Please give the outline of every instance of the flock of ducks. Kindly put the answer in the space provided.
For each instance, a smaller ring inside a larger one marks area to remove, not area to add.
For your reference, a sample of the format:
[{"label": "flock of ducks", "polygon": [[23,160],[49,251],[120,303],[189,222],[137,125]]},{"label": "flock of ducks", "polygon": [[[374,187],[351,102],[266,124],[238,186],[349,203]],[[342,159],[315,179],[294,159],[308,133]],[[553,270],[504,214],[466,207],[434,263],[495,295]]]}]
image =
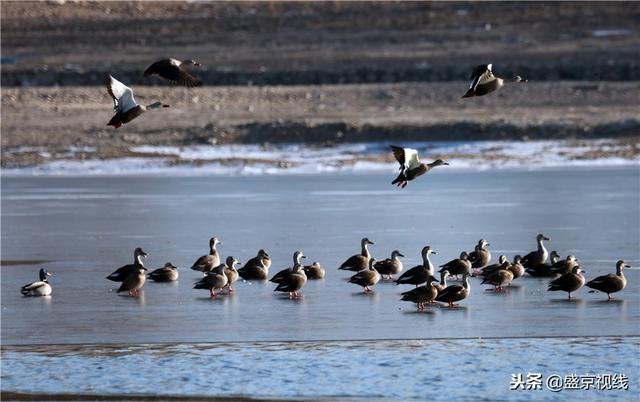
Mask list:
[{"label": "flock of ducks", "polygon": [[[442,303],[452,308],[470,295],[470,277],[482,278],[481,284],[493,285],[488,291],[501,292],[526,273],[532,276],[555,277],[548,285],[548,291],[566,291],[570,300],[571,294],[585,285],[584,273],[573,254],[561,260],[556,251],[548,252],[543,242],[550,239],[540,233],[536,238],[538,248],[524,256],[516,255],[511,262],[502,254],[496,264],[490,264],[492,256],[485,239],[480,239],[472,252],[463,251],[459,257],[439,266],[439,281],[435,276],[435,268],[429,256],[437,252],[430,246],[425,246],[421,251],[422,263],[403,272],[402,253],[395,249],[389,258],[378,261],[371,256],[368,246],[375,243],[367,238],[361,239],[361,252],[346,259],[337,269],[356,272],[347,281],[363,288],[364,293],[373,292],[373,287],[382,280],[392,281],[397,285],[413,285],[414,289],[401,293],[401,300],[415,303],[421,312],[427,304]],[[268,279],[271,260],[268,254],[262,249],[241,268],[235,268],[241,261],[229,255],[223,264],[217,246],[222,244],[216,236],[209,240],[209,254],[198,257],[190,269],[203,273],[203,277],[194,284],[193,288],[209,290],[211,298],[217,298],[217,292],[234,292],[233,284],[241,278],[248,281],[264,281]],[[134,261],[115,270],[105,279],[122,283],[116,292],[127,292],[131,296],[137,296],[147,279],[159,282],[171,282],[179,279],[178,268],[168,261],[163,267],[148,273],[141,259],[149,255],[139,247],[134,252]],[[290,300],[302,297],[300,291],[308,280],[324,279],[326,271],[318,262],[305,266],[300,260],[307,258],[302,251],[296,251],[293,255],[293,265],[276,273],[268,280],[276,284],[274,291],[288,293]],[[624,289],[627,283],[622,269],[630,266],[621,260],[616,263],[616,273],[600,276],[586,283],[587,287],[606,293],[608,301],[612,299],[611,295]],[[41,268],[38,281],[22,286],[21,293],[26,296],[49,296],[53,292],[48,280],[49,272]],[[456,276],[462,279],[462,284],[447,284],[447,280]]]},{"label": "flock of ducks", "polygon": [[[116,129],[138,117],[148,110],[171,107],[163,102],[155,102],[146,106],[140,105],[136,102],[131,89],[108,73],[106,81],[107,92],[113,100],[115,113],[107,125],[112,126]],[[430,163],[424,163],[419,160],[418,150],[391,145],[393,155],[400,165],[400,172],[392,184],[404,189],[409,182],[439,166],[450,165],[446,160],[438,159]],[[156,62],[149,66],[143,73],[145,77],[156,75],[174,84],[190,87],[200,86],[203,82],[192,76],[187,69],[187,65],[202,66],[199,62],[192,60],[181,61],[174,58],[168,58]],[[492,73],[492,64],[484,64],[475,67],[470,77],[470,86],[463,98],[486,95],[499,89],[507,82],[528,82],[519,75],[510,80],[497,77]]]},{"label": "flock of ducks", "polygon": [[[575,256],[570,255],[563,259],[553,250],[550,255],[542,242],[550,240],[540,233],[536,239],[538,248],[522,257],[517,254],[511,263],[504,254],[500,256],[497,264],[490,264],[492,254],[486,247],[490,244],[482,238],[471,252],[463,251],[459,257],[439,266],[440,281],[435,277],[434,268],[429,256],[437,253],[429,245],[422,248],[422,263],[403,272],[402,253],[395,249],[389,258],[379,261],[371,257],[368,246],[375,244],[367,238],[361,239],[361,252],[348,258],[338,269],[357,272],[347,281],[362,287],[365,293],[373,292],[372,287],[382,280],[394,281],[396,285],[415,285],[414,289],[401,293],[401,300],[416,303],[419,310],[423,310],[426,304],[440,302],[452,307],[470,295],[469,277],[482,277],[482,284],[493,285],[492,291],[501,292],[514,281],[526,273],[535,277],[557,277],[549,283],[548,291],[568,291],[568,298],[585,284],[583,273]],[[190,268],[203,273],[203,278],[194,283],[194,289],[208,289],[212,298],[216,298],[216,290],[234,292],[233,285],[238,279],[264,281],[268,279],[271,258],[263,249],[242,267],[236,268],[241,262],[229,255],[223,264],[217,247],[221,242],[214,236],[209,243],[209,253],[198,258]],[[141,258],[148,256],[140,247],[134,250],[134,262],[119,268],[106,278],[122,284],[116,292],[127,292],[132,296],[137,295],[148,279],[160,282],[176,281],[179,277],[178,268],[169,262],[162,267],[147,274]],[[135,100],[131,89],[109,74],[106,81],[107,91],[113,100],[115,113],[107,125],[118,128],[149,110],[170,106],[159,101],[146,106],[139,105]],[[293,265],[280,271],[269,280],[277,285],[274,291],[288,293],[291,300],[301,297],[300,291],[309,279],[323,279],[326,270],[317,262],[305,267],[300,260],[307,257],[299,250],[293,254]],[[430,163],[421,162],[415,149],[392,145],[391,149],[400,166],[400,173],[391,183],[403,189],[409,182],[439,166],[450,164],[440,158]],[[197,61],[168,58],[153,63],[144,72],[144,76],[156,75],[175,84],[191,87],[200,86],[202,82],[190,74],[186,66],[201,66]],[[510,80],[494,76],[491,63],[475,67],[470,77],[470,86],[463,98],[487,95],[499,89],[509,82],[528,82],[519,75]],[[616,265],[616,273],[600,276],[586,283],[587,287],[606,293],[610,301],[611,294],[623,290],[627,283],[622,269],[630,266],[619,260]],[[41,268],[39,281],[21,287],[21,293],[26,296],[49,296],[53,292],[48,280],[50,273]],[[462,278],[462,284],[447,285],[447,277]]]}]

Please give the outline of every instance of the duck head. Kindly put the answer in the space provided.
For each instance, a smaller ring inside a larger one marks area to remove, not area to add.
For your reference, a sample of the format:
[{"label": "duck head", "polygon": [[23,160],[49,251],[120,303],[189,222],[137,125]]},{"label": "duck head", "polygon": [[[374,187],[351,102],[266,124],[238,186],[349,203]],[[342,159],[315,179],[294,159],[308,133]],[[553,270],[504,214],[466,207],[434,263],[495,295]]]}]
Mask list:
[{"label": "duck head", "polygon": [[48,276],[52,276],[53,275],[46,270],[47,269],[41,268],[39,272],[39,277],[40,281],[47,282],[48,279],[47,278]]},{"label": "duck head", "polygon": [[538,234],[536,238],[537,241],[540,242],[544,240],[548,241],[551,240],[542,234]]},{"label": "duck head", "polygon": [[305,258],[306,260],[306,256],[305,256],[302,251],[296,251],[293,255],[294,265],[300,265],[300,260],[301,258]]},{"label": "duck head", "polygon": [[398,257],[405,257],[402,253],[397,250],[393,250],[392,254],[391,255],[392,259]]}]

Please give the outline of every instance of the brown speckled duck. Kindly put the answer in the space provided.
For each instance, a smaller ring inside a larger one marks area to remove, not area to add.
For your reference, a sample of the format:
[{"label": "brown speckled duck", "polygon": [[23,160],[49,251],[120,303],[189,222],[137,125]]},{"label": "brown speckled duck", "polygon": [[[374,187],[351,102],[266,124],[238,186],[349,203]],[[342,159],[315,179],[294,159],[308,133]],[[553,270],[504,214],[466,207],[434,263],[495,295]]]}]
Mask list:
[{"label": "brown speckled duck", "polygon": [[430,276],[433,276],[433,265],[429,258],[429,254],[438,254],[429,246],[424,246],[421,252],[423,263],[420,265],[415,266],[405,272],[395,281],[396,285],[407,284],[415,285],[417,287],[426,282]]},{"label": "brown speckled duck", "polygon": [[434,276],[430,276],[427,281],[427,284],[422,286],[417,287],[410,290],[401,294],[402,296],[401,301],[409,301],[417,304],[418,311],[423,311],[425,303],[432,303],[438,294],[438,290],[437,286],[432,283],[438,281]]},{"label": "brown speckled duck", "polygon": [[215,291],[217,289],[222,289],[227,286],[228,279],[224,271],[226,267],[226,264],[220,264],[210,271],[206,273],[204,277],[198,281],[194,283],[194,289],[206,289],[210,291],[211,298],[214,299],[218,296]]},{"label": "brown speckled duck", "polygon": [[563,291],[568,292],[568,299],[572,299],[571,292],[574,292],[579,289],[584,285],[585,281],[584,277],[582,274],[583,272],[579,266],[575,266],[572,270],[572,272],[561,276],[558,278],[550,282],[548,287],[548,291]]},{"label": "brown speckled duck", "polygon": [[377,262],[375,266],[376,270],[382,275],[383,279],[386,274],[387,279],[393,279],[392,276],[401,272],[403,268],[403,265],[401,261],[398,257],[404,257],[404,255],[397,250],[392,250],[391,257]]},{"label": "brown speckled duck", "polygon": [[489,263],[491,259],[491,253],[486,247],[490,245],[485,239],[480,239],[475,247],[474,251],[469,253],[469,259],[472,264],[472,269],[480,269],[486,267]]},{"label": "brown speckled duck", "polygon": [[321,265],[319,262],[314,262],[310,265],[304,266],[304,270],[306,275],[308,279],[313,280],[323,279],[325,276],[325,270]]},{"label": "brown speckled duck", "polygon": [[558,275],[553,271],[551,269],[552,265],[557,263],[560,257],[554,249],[550,254],[550,263],[543,263],[530,267],[524,269],[530,276],[537,277],[554,277]]},{"label": "brown speckled duck", "polygon": [[289,292],[289,299],[297,299],[303,296],[299,291],[307,282],[307,278],[302,265],[297,263],[292,269],[292,270],[289,274],[285,276],[279,281],[278,286],[273,290],[280,292]]},{"label": "brown speckled duck", "polygon": [[542,234],[538,234],[536,237],[537,246],[537,250],[531,252],[526,255],[522,258],[522,264],[525,268],[533,268],[541,264],[546,263],[549,255],[544,245],[543,241],[549,241],[549,238],[548,238]]},{"label": "brown speckled duck", "polygon": [[117,269],[112,273],[105,278],[115,282],[122,282],[132,274],[136,274],[138,272],[138,268],[146,269],[143,264],[142,260],[143,256],[145,258],[149,255],[139,247],[134,250],[134,260],[133,264],[129,264],[121,267]]},{"label": "brown speckled duck", "polygon": [[371,286],[373,286],[378,283],[382,276],[376,271],[375,266],[375,259],[371,258],[369,261],[369,269],[361,271],[357,273],[350,278],[348,282],[356,284],[363,287],[364,293],[372,292]]},{"label": "brown speckled duck", "polygon": [[626,264],[622,259],[616,262],[616,274],[609,274],[600,276],[586,283],[586,286],[595,290],[603,292],[607,294],[608,300],[612,300],[614,298],[610,295],[622,290],[627,286],[627,281],[624,275],[623,270],[625,267],[630,269],[630,265]]},{"label": "brown speckled duck", "polygon": [[573,267],[580,265],[576,257],[572,255],[567,255],[566,259],[557,261],[550,266],[550,271],[554,272],[554,273],[559,275],[563,275],[572,271]]},{"label": "brown speckled duck", "polygon": [[440,266],[440,273],[444,270],[449,271],[450,275],[463,275],[466,273],[470,273],[471,267],[471,263],[468,256],[467,252],[462,252],[459,258],[450,261],[445,264]]},{"label": "brown speckled duck", "polygon": [[466,299],[470,293],[469,273],[465,273],[463,276],[463,285],[451,285],[439,292],[435,300],[440,302],[447,303],[449,307],[453,307],[457,306],[456,302]]},{"label": "brown speckled duck", "polygon": [[373,245],[374,243],[367,238],[363,238],[361,241],[361,253],[350,257],[338,268],[339,270],[360,271],[366,269],[368,266],[369,261],[371,257],[367,245]]},{"label": "brown speckled duck", "polygon": [[145,271],[147,270],[142,267],[137,267],[135,272],[130,273],[128,277],[123,281],[117,292],[118,293],[126,291],[130,296],[134,296],[139,295],[139,290],[144,286],[146,279]]},{"label": "brown speckled duck", "polygon": [[264,280],[268,279],[268,275],[271,264],[271,260],[269,256],[264,249],[259,249],[257,256],[250,259],[247,262],[242,268],[238,269],[238,274],[245,280]]},{"label": "brown speckled duck", "polygon": [[193,270],[203,272],[204,276],[214,268],[220,265],[220,261],[221,262],[219,253],[217,249],[217,245],[223,243],[216,237],[212,237],[209,242],[210,251],[208,255],[204,255],[199,257],[194,263],[191,268]]},{"label": "brown speckled duck", "polygon": [[[289,267],[283,269],[274,275],[269,281],[275,283],[279,283],[285,278],[293,273],[297,272],[297,266],[303,267],[300,260],[307,257],[300,251],[295,251],[293,255],[293,266]],[[306,277],[306,272],[305,275]]]},{"label": "brown speckled duck", "polygon": [[238,280],[239,275],[237,269],[236,271],[235,265],[240,263],[235,257],[229,256],[226,260],[224,271],[225,275],[226,275],[228,280],[227,284],[227,288],[228,292],[234,292],[232,285],[234,283]]},{"label": "brown speckled duck", "polygon": [[161,268],[159,268],[151,272],[146,276],[150,279],[156,282],[169,282],[176,281],[179,276],[178,268],[171,263],[172,262],[168,262]]}]

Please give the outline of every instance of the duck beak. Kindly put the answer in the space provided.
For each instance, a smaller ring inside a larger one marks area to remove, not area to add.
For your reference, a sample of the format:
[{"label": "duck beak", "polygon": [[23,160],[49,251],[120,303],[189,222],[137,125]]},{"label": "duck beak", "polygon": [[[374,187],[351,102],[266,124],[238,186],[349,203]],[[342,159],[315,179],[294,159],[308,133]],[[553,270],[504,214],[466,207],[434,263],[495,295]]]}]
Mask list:
[{"label": "duck beak", "polygon": [[167,104],[163,104],[162,106],[163,108],[167,108],[171,107],[171,106]]},{"label": "duck beak", "polygon": [[433,254],[437,254],[438,253],[434,250],[429,251]]},{"label": "duck beak", "polygon": [[398,253],[398,256],[403,257],[404,257],[406,256],[401,253]]},{"label": "duck beak", "polygon": [[549,241],[551,240],[547,237],[543,236],[543,240]]}]

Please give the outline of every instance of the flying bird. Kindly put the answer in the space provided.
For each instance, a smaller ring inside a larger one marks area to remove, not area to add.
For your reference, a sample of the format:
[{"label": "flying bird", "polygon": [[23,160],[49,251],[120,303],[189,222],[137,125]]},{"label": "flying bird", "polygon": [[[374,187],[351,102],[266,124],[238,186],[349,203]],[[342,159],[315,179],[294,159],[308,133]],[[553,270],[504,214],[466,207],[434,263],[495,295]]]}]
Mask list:
[{"label": "flying bird", "polygon": [[495,76],[492,71],[492,64],[485,64],[475,67],[469,79],[471,81],[470,86],[463,98],[486,95],[499,89],[507,82],[527,82],[527,80],[517,75],[510,80],[506,80]]},{"label": "flying bird", "polygon": [[194,87],[199,86],[203,83],[194,77],[186,70],[185,66],[188,65],[200,66],[202,65],[194,60],[184,60],[182,61],[172,58],[157,61],[151,65],[145,70],[144,75],[145,76],[157,75],[175,84],[182,85],[188,87]]},{"label": "flying bird", "polygon": [[404,148],[392,145],[390,146],[396,159],[400,165],[400,173],[392,183],[402,188],[407,186],[408,182],[428,172],[435,167],[442,165],[449,165],[449,163],[441,159],[438,159],[433,162],[425,164],[420,161],[418,157],[418,151],[411,148]]},{"label": "flying bird", "polygon": [[146,106],[140,105],[135,101],[132,90],[109,74],[106,80],[106,85],[109,95],[113,98],[115,115],[110,120],[107,125],[112,126],[117,129],[124,124],[128,123],[148,110],[155,109],[161,107],[170,107],[170,105],[163,104],[162,102],[156,102]]}]

